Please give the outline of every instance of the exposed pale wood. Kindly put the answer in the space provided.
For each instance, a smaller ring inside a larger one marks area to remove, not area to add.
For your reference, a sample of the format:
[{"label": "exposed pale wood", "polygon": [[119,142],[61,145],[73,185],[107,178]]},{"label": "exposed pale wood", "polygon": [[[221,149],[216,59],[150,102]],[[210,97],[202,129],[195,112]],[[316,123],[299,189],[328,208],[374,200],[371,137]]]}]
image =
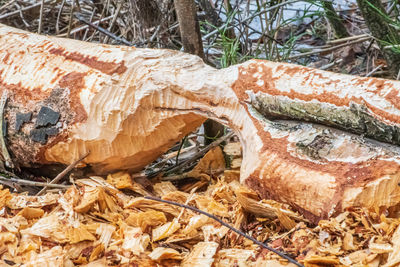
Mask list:
[{"label": "exposed pale wood", "polygon": [[[269,197],[289,204],[301,211],[309,218],[316,221],[344,208],[355,205],[370,207],[393,206],[400,202],[400,152],[398,146],[365,139],[333,128],[306,123],[286,121],[269,121],[265,117],[291,118],[319,122],[363,134],[399,145],[400,103],[399,98],[400,82],[342,75],[288,64],[254,60],[222,70],[217,70],[204,64],[198,57],[170,50],[139,49],[86,43],[31,34],[1,25],[0,30],[0,89],[8,91],[9,98],[4,113],[9,126],[6,139],[14,163],[30,167],[53,163],[71,164],[76,158],[90,151],[89,156],[82,161],[99,174],[117,170],[139,170],[152,161],[209,117],[231,127],[238,135],[243,147],[243,162],[241,172],[241,181],[256,190],[263,197]],[[56,123],[39,127],[37,122],[50,117],[39,118],[39,112],[44,106],[61,114]],[[54,129],[59,130],[42,143],[32,141],[31,131]],[[19,130],[15,128],[16,113],[32,114]]]}]

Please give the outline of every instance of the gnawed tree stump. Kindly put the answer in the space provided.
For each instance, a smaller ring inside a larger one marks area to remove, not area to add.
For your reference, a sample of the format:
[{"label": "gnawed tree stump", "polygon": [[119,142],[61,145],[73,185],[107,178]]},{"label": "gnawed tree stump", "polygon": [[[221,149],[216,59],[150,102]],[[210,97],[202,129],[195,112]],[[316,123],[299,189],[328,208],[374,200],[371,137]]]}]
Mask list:
[{"label": "gnawed tree stump", "polygon": [[[400,152],[398,147],[400,115],[398,97],[400,82],[370,78],[363,78],[321,71],[288,64],[254,60],[222,70],[217,70],[204,64],[198,57],[174,51],[143,49],[95,44],[35,35],[5,26],[0,26],[0,84],[2,91],[8,93],[8,101],[4,111],[4,118],[8,124],[6,139],[13,162],[24,167],[40,167],[55,163],[69,164],[89,151],[89,155],[83,162],[99,174],[123,169],[139,170],[152,161],[209,117],[231,127],[238,135],[242,143],[244,156],[241,172],[241,181],[256,190],[260,195],[288,203],[316,221],[349,206],[386,207],[397,205],[400,200]],[[265,118],[288,118],[318,122],[392,143],[388,144],[362,138],[356,135],[324,126],[296,121],[270,121]]]}]

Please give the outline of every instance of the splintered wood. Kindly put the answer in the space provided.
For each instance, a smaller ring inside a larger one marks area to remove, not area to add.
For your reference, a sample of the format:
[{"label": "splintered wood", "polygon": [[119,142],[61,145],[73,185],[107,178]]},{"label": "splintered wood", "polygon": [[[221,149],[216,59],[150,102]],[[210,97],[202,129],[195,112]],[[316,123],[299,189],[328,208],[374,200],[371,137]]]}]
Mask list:
[{"label": "splintered wood", "polygon": [[[240,185],[238,170],[224,170],[222,174],[208,176],[209,166],[220,167],[224,159],[219,146],[206,154],[191,173],[201,181],[207,176],[207,184],[202,184],[202,188],[186,190],[169,182],[155,180],[148,191],[140,184],[136,183],[128,173],[120,172],[109,175],[105,178],[94,176],[79,180],[64,193],[50,193],[40,196],[10,193],[8,189],[0,188],[0,266],[145,266],[279,266],[295,266],[281,259],[276,255],[239,236],[207,216],[179,207],[143,198],[138,195],[151,195],[193,206],[217,216],[226,222],[278,250],[282,250],[306,266],[397,266],[400,262],[400,221],[397,210],[378,210],[374,212],[355,208],[349,209],[329,220],[322,220],[313,228],[306,219],[283,204],[270,200],[260,200],[256,193]],[[240,152],[234,143],[226,147],[227,157],[239,158]]]}]

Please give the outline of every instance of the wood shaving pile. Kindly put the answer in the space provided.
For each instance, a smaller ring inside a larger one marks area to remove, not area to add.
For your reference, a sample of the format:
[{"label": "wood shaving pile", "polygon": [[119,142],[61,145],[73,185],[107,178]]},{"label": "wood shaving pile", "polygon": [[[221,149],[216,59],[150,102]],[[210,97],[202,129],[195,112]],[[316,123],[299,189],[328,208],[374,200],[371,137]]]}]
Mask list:
[{"label": "wood shaving pile", "polygon": [[[274,248],[284,252],[306,266],[397,266],[400,262],[400,220],[395,211],[379,210],[373,212],[357,209],[348,210],[327,221],[320,221],[318,226],[313,226],[299,214],[290,210],[287,206],[270,200],[260,200],[255,193],[239,184],[239,169],[228,169],[216,177],[209,175],[210,171],[225,167],[225,160],[221,149],[217,147],[206,154],[190,174],[194,182],[177,187],[171,181],[152,180],[134,179],[127,173],[120,172],[103,177],[94,176],[78,180],[66,192],[50,193],[40,196],[12,193],[1,187],[0,194],[0,266],[168,266],[293,266],[267,250],[261,248],[204,215],[200,215],[190,210],[144,198],[143,195],[153,195],[164,199],[190,205],[217,216],[226,222]],[[236,167],[240,159],[239,144],[230,144],[224,149]]]}]

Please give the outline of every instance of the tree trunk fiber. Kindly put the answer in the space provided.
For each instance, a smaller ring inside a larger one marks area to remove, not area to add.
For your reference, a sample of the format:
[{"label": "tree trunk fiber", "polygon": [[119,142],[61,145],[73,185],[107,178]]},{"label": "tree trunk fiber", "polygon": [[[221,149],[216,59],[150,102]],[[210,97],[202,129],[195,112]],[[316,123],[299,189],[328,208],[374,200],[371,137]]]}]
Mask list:
[{"label": "tree trunk fiber", "polygon": [[363,206],[369,208],[394,206],[400,202],[400,150],[398,146],[371,140],[328,127],[297,121],[270,121],[264,117],[292,118],[319,122],[366,134],[372,129],[371,136],[399,144],[400,106],[399,98],[400,82],[373,78],[363,78],[327,72],[289,64],[255,60],[220,70],[205,65],[199,57],[170,50],[137,49],[129,47],[102,45],[36,35],[0,25],[0,89],[9,94],[3,116],[9,128],[5,138],[14,164],[30,167],[35,166],[45,168],[47,164],[57,163],[68,164],[90,151],[83,162],[99,174],[123,169],[139,170],[155,159],[183,137],[201,125],[206,118],[211,118],[228,126],[236,132],[242,143],[244,156],[241,171],[241,181],[256,190],[261,196],[275,199],[290,204],[315,222],[351,206]]}]

